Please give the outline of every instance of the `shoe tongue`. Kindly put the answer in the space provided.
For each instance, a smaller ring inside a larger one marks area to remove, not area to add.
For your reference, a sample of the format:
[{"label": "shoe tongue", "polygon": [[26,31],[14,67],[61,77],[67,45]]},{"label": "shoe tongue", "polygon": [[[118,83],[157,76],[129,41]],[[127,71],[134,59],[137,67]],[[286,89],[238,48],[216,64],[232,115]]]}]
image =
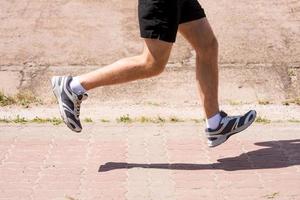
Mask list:
[{"label": "shoe tongue", "polygon": [[228,116],[227,113],[223,112],[225,111],[220,111],[220,114],[223,119],[224,117]]}]

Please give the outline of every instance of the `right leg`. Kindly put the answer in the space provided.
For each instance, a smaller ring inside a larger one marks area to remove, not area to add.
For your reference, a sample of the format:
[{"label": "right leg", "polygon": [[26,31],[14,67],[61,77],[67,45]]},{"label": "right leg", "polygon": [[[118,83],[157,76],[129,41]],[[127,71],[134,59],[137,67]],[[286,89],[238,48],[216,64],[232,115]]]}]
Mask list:
[{"label": "right leg", "polygon": [[61,115],[67,126],[72,130],[76,132],[81,132],[82,128],[79,117],[80,113],[80,104],[87,96],[86,91],[101,86],[123,83],[135,80],[149,77],[157,75],[163,71],[168,60],[172,47],[172,43],[170,43],[153,39],[145,39],[145,45],[143,53],[141,55],[120,60],[110,65],[83,75],[75,79],[69,76],[67,77],[52,77],[52,89],[58,101]]},{"label": "right leg", "polygon": [[134,57],[125,58],[118,61],[110,65],[104,67],[95,71],[79,76],[79,81],[83,87],[87,90],[102,86],[109,85],[118,84],[136,80],[151,77],[160,74],[164,69],[166,64],[167,64],[172,47],[172,43],[166,42],[160,40],[152,39],[145,39],[144,50],[142,54]]}]

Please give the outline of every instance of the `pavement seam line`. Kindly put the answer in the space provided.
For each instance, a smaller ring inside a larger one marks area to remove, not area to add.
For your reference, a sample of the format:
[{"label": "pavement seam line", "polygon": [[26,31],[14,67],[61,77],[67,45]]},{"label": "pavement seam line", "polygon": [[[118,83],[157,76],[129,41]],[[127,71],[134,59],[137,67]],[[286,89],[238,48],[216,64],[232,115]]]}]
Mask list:
[{"label": "pavement seam line", "polygon": [[[245,147],[240,139],[237,139],[237,140],[240,144],[242,148],[242,152],[245,153],[246,157],[247,157],[247,161],[249,162],[252,169],[254,170],[255,168],[255,166],[248,153],[248,151]],[[260,172],[254,171],[254,173],[258,178],[260,185],[264,188],[262,189],[266,189],[267,188],[264,183],[263,179],[262,174],[258,173]]]},{"label": "pavement seam line", "polygon": [[[167,170],[170,170],[170,166],[172,163],[170,161],[170,156],[167,146],[167,142],[165,126],[163,126],[162,129],[158,129],[161,131],[158,131],[162,134],[163,140],[163,144],[165,153],[167,158],[167,163],[168,161],[169,169]],[[171,198],[174,200],[176,200],[177,199],[176,194],[176,183],[174,179],[174,170],[172,170],[170,171],[168,177],[169,175],[170,182],[172,182],[173,194],[175,195]]]},{"label": "pavement seam line", "polygon": [[90,132],[88,135],[88,141],[86,151],[85,160],[85,164],[86,162],[85,167],[84,165],[80,174],[80,178],[79,182],[78,193],[79,199],[81,199],[81,197],[83,190],[84,181],[86,178],[86,173],[88,168],[88,164],[89,158],[91,154],[92,135]]},{"label": "pavement seam line", "polygon": [[44,171],[46,164],[50,157],[52,153],[52,151],[54,147],[55,140],[55,136],[52,132],[52,136],[51,141],[48,146],[48,150],[47,153],[44,158],[40,167],[40,170],[39,170],[37,179],[35,180],[31,189],[31,193],[29,197],[32,200],[34,200],[34,195],[36,188],[37,188],[42,177],[42,172]]},{"label": "pavement seam line", "polygon": [[3,166],[5,161],[8,160],[9,156],[11,155],[12,151],[15,147],[15,143],[16,145],[18,135],[17,135],[13,137],[13,141],[12,143],[7,150],[7,152],[5,154],[3,159],[1,160],[0,161],[0,167]]},{"label": "pavement seam line", "polygon": [[[143,133],[143,144],[145,151],[145,158],[146,162],[149,166],[150,163],[149,158],[149,151],[147,141],[147,134]],[[145,169],[147,176],[146,175],[147,179],[146,181],[148,183],[146,184],[147,186],[147,190],[149,199],[152,199],[151,192],[151,180],[149,171],[146,167],[146,171]]]},{"label": "pavement seam line", "polygon": [[126,192],[124,194],[125,199],[128,200],[129,186],[129,169],[128,165],[129,161],[129,127],[127,127],[126,130],[126,158],[125,162],[127,163],[126,166],[126,182],[124,186],[126,188]]},{"label": "pavement seam line", "polygon": [[210,164],[211,166],[212,164],[212,167],[211,167],[213,171],[212,173],[212,177],[214,181],[216,189],[216,190],[220,191],[220,192],[222,195],[224,199],[228,199],[228,198],[223,192],[220,188],[219,180],[219,176],[218,175],[215,171],[216,169],[213,168],[212,162],[212,161],[209,155],[209,150],[204,146],[207,146],[206,139],[207,138],[201,137],[204,138],[204,139],[201,140],[203,145],[202,144],[202,149],[205,153],[205,157],[206,155],[207,160]]}]

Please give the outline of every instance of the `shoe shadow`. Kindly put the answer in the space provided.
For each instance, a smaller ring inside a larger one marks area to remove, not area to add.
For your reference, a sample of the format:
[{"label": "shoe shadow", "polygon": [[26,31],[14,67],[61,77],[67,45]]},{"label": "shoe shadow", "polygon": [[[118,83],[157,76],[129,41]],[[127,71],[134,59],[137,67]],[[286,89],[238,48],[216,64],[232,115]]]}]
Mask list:
[{"label": "shoe shadow", "polygon": [[300,165],[300,139],[296,139],[294,140],[289,140],[271,141],[255,143],[255,145],[263,147],[263,148],[245,153],[241,154],[238,156],[219,159],[218,162],[209,164],[176,163],[167,163],[145,164],[134,163],[118,162],[109,162],[105,164],[100,166],[98,172],[105,172],[113,170],[122,169],[140,168],[157,169],[180,170],[217,170],[232,171],[241,170],[264,169],[279,168],[283,168],[295,165]]}]

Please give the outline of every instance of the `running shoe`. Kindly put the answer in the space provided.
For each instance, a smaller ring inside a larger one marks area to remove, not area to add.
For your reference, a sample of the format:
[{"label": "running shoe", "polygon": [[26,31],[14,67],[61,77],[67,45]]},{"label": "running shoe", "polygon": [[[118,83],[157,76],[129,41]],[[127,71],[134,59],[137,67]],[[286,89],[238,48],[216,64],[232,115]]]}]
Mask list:
[{"label": "running shoe", "polygon": [[209,147],[215,147],[223,143],[230,137],[233,135],[242,131],[249,127],[255,120],[256,116],[256,110],[252,110],[241,116],[228,116],[225,112],[221,111],[220,114],[222,118],[218,128],[214,129],[209,129],[209,128],[205,130],[208,141],[207,142]]},{"label": "running shoe", "polygon": [[80,112],[80,108],[82,101],[86,99],[88,96],[87,92],[81,95],[78,95],[73,92],[70,87],[70,82],[72,81],[72,77],[70,76],[56,76],[51,79],[52,85],[52,89],[55,96],[58,102],[61,116],[64,122],[72,131],[77,132],[81,132],[82,130],[82,126],[79,118]]}]

